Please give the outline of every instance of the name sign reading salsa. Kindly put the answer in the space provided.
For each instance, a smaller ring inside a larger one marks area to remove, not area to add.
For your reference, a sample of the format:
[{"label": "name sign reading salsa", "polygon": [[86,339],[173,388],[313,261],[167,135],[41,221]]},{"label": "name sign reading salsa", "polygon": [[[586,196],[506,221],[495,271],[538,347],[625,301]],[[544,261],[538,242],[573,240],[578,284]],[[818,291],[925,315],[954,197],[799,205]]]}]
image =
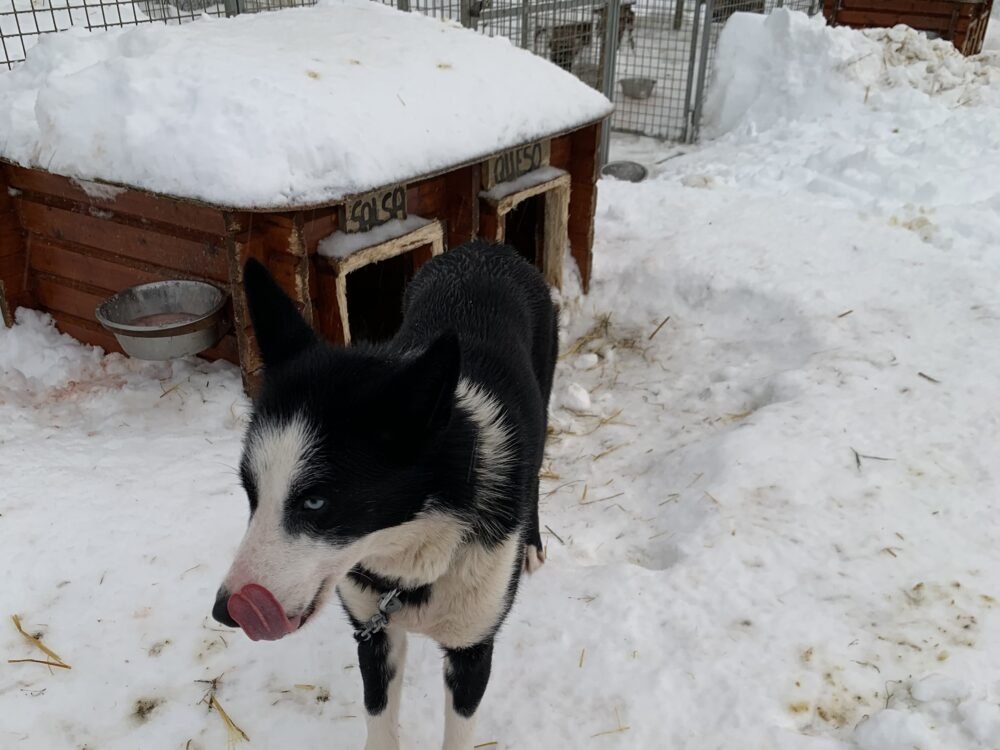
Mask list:
[{"label": "name sign reading salsa", "polygon": [[482,175],[483,188],[487,190],[491,189],[498,184],[512,181],[541,167],[549,164],[550,156],[550,141],[546,140],[532,144],[521,146],[490,158],[485,163]]},{"label": "name sign reading salsa", "polygon": [[341,207],[341,230],[348,233],[365,232],[393,220],[407,218],[406,203],[406,185],[398,185],[354,198]]}]

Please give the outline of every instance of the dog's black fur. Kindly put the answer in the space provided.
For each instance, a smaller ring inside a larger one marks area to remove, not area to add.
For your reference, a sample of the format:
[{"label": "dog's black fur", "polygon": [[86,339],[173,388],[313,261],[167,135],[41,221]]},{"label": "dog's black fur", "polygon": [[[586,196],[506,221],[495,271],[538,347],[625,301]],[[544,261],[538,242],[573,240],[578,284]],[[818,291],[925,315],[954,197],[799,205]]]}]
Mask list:
[{"label": "dog's black fur", "polygon": [[[455,390],[460,377],[482,387],[500,403],[518,458],[505,480],[510,492],[510,505],[489,509],[492,518],[471,517],[481,541],[493,544],[526,522],[528,543],[541,547],[537,513],[538,480],[547,429],[547,408],[558,350],[558,314],[542,275],[510,247],[472,241],[423,265],[405,292],[403,325],[393,339],[383,343],[338,347],[322,343],[260,263],[250,259],[245,270],[246,293],[255,334],[266,367],[253,421],[284,420],[303,410],[324,429],[321,449],[327,477],[296,493],[351,498],[351,504],[329,504],[326,514],[298,517],[289,503],[288,529],[344,540],[404,522],[426,507],[427,498],[459,516],[480,511],[466,507],[475,490],[469,468],[475,437],[473,425],[454,408]],[[254,506],[253,482],[244,469],[242,477]]]}]

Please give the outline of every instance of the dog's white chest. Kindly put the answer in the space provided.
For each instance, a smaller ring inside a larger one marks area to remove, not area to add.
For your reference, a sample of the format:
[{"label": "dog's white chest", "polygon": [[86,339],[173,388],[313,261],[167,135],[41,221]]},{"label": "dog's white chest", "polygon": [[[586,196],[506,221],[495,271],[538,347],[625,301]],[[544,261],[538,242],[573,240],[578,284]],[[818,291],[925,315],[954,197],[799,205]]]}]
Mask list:
[{"label": "dog's white chest", "polygon": [[[518,540],[513,538],[490,549],[474,543],[463,545],[457,549],[444,573],[433,582],[429,601],[420,606],[405,606],[391,617],[390,626],[425,635],[448,648],[460,648],[481,642],[496,625],[505,609],[510,581],[515,571],[515,563],[520,564]],[[373,591],[363,589],[348,578],[337,587],[345,604],[355,619],[366,621],[376,613],[379,595]],[[373,572],[383,575],[383,571],[374,568]]]}]

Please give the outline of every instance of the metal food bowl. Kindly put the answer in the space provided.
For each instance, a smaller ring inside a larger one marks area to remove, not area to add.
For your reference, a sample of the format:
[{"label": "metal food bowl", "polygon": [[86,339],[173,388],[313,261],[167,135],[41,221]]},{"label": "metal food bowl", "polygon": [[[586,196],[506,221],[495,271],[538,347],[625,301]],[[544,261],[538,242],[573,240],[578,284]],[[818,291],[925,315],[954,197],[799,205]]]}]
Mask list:
[{"label": "metal food bowl", "polygon": [[635,183],[640,182],[646,178],[648,174],[648,170],[642,165],[636,162],[628,161],[616,161],[607,163],[601,170],[601,175],[612,177],[616,179]]},{"label": "metal food bowl", "polygon": [[164,360],[193,355],[211,347],[221,339],[228,327],[223,311],[227,297],[221,290],[208,283],[183,280],[168,280],[132,286],[108,298],[95,310],[96,319],[107,329],[112,332],[126,353],[133,358],[148,360]]},{"label": "metal food bowl", "polygon": [[653,89],[656,83],[656,79],[636,77],[638,78],[624,78],[619,81],[622,87],[623,94],[629,98],[642,100],[647,99],[652,95]]}]

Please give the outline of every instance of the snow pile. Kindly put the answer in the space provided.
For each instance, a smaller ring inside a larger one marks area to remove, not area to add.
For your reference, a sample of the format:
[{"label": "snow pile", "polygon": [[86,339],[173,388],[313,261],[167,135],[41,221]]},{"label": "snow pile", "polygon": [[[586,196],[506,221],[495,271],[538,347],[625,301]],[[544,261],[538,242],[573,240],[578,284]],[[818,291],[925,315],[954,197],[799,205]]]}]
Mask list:
[{"label": "snow pile", "polygon": [[684,184],[747,189],[784,197],[805,193],[913,232],[924,241],[946,249],[972,235],[986,248],[1000,228],[1000,205],[995,166],[1000,158],[1000,128],[996,127],[1000,98],[1000,55],[990,53],[972,58],[959,57],[949,45],[903,29],[861,31],[825,27],[822,20],[780,10],[768,17],[735,15],[724,31],[720,46],[718,74],[711,89],[708,132],[719,135],[705,158],[676,158],[669,163],[669,176]]},{"label": "snow pile", "polygon": [[882,48],[883,72],[876,84],[883,87],[908,86],[932,96],[953,92],[958,94],[947,99],[950,104],[969,104],[980,93],[979,88],[1000,81],[1000,57],[988,54],[971,57],[963,56],[950,42],[939,39],[931,39],[907,26],[900,25],[890,29],[872,29],[863,31],[864,35]]},{"label": "snow pile", "polygon": [[769,15],[735,13],[720,33],[712,86],[705,104],[706,135],[717,136],[738,128],[759,133],[785,120],[842,116],[845,109],[920,105],[915,93],[941,97],[944,107],[977,103],[985,87],[1000,80],[1000,56],[988,54],[966,59],[949,41],[933,40],[907,26],[858,32],[845,27],[827,27],[822,16],[809,17],[802,13],[779,9]]},{"label": "snow pile", "polygon": [[51,316],[20,308],[16,314],[16,325],[8,330],[0,329],[3,345],[0,349],[0,388],[5,388],[4,395],[9,396],[23,392],[27,389],[36,390],[63,386],[73,378],[80,378],[83,372],[98,365],[102,358],[102,351],[98,349],[87,350],[85,358],[80,356],[81,347],[77,341],[69,336],[59,334],[52,326]]},{"label": "snow pile", "polygon": [[261,207],[322,202],[420,176],[597,120],[610,113],[610,102],[570,74],[502,39],[489,37],[415,13],[403,13],[367,0],[331,0],[321,6],[170,26],[154,25],[102,32],[75,30],[44,37],[24,65],[0,77],[0,156],[68,176],[109,181],[230,206]]},{"label": "snow pile", "polygon": [[[79,342],[55,329],[51,316],[33,310],[19,309],[16,315],[16,325],[10,329],[0,328],[0,404],[37,408],[48,404],[77,401],[84,396],[109,389],[113,391],[148,387],[151,381],[168,379],[189,371],[194,361],[170,363],[139,361],[116,354],[105,356],[101,349],[81,346]],[[227,364],[206,365],[210,371],[227,370]]]}]

